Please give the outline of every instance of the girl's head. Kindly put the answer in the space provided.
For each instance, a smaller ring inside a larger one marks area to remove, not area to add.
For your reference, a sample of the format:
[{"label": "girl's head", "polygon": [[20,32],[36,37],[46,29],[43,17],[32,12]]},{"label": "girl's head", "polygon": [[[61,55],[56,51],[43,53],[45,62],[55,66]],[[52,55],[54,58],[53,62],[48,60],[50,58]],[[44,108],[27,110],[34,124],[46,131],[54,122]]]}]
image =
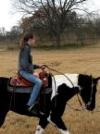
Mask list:
[{"label": "girl's head", "polygon": [[22,49],[27,42],[29,45],[34,45],[35,41],[35,37],[33,33],[28,33],[24,34],[24,35],[21,41],[20,46]]}]

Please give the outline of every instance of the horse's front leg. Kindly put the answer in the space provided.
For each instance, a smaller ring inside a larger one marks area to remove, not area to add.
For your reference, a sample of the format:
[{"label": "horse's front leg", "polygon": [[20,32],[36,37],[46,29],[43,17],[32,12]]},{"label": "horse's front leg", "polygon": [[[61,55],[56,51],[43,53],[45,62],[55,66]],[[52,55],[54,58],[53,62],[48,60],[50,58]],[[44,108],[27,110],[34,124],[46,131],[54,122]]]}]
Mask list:
[{"label": "horse's front leg", "polygon": [[39,121],[39,125],[37,125],[36,129],[35,134],[43,134],[44,132],[44,130],[47,126],[49,122],[47,121],[47,117],[45,116],[41,116]]},{"label": "horse's front leg", "polygon": [[51,115],[50,117],[49,115],[48,121],[58,129],[61,134],[70,134],[70,133],[64,123],[60,116],[59,117]]},{"label": "horse's front leg", "polygon": [[41,97],[42,101],[44,98],[44,102],[45,102],[41,109],[41,112],[43,112],[43,114],[41,114],[39,122],[39,124],[36,129],[35,134],[43,134],[44,130],[47,126],[49,122],[48,123],[47,117],[48,117],[50,113],[51,99],[50,101],[51,95],[51,91],[49,94],[45,94],[42,96]]}]

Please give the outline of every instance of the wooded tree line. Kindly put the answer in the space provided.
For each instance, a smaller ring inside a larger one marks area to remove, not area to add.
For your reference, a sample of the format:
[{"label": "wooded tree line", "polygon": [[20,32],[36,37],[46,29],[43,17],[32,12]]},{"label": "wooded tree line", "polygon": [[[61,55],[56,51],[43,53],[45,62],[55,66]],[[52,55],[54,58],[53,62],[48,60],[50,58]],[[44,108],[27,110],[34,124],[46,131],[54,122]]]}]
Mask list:
[{"label": "wooded tree line", "polygon": [[[16,7],[16,10],[20,12],[23,12],[26,17],[22,18],[21,22],[20,22],[19,26],[16,26],[12,27],[11,31],[9,32],[4,33],[4,29],[3,28],[0,32],[0,41],[1,39],[12,40],[19,40],[20,34],[21,34],[28,31],[32,31],[36,34],[38,38],[40,43],[39,45],[44,44],[46,44],[46,42],[51,42],[50,44],[54,45],[54,46],[58,47],[62,45],[73,44],[85,44],[89,41],[97,40],[99,38],[100,34],[100,19],[99,17],[95,18],[91,17],[90,14],[91,13],[88,13],[86,9],[82,8],[82,4],[83,4],[88,0],[13,0],[14,4],[14,7]],[[87,16],[83,17],[78,14],[77,11],[77,10],[81,10],[82,11],[87,12]],[[49,44],[49,43],[47,44],[48,46]]]}]

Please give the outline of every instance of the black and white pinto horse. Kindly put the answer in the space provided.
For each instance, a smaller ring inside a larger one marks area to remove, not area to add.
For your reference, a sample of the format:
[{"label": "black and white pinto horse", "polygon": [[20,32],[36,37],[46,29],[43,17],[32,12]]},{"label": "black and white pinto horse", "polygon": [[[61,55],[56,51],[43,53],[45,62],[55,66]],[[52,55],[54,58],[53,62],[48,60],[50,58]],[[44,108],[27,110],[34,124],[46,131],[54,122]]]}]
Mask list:
[{"label": "black and white pinto horse", "polygon": [[[98,81],[100,78],[93,78],[92,76],[83,74],[66,74],[64,75],[55,75],[53,78],[50,74],[48,78],[49,80],[48,90],[50,88],[52,88],[52,92],[46,93],[42,95],[41,95],[44,100],[44,105],[43,103],[41,108],[40,108],[42,112],[41,113],[38,117],[39,117],[39,123],[36,128],[35,134],[43,134],[44,130],[47,126],[48,124],[52,122],[58,129],[61,134],[68,134],[70,133],[64,123],[61,117],[62,117],[63,114],[66,106],[66,102],[70,99],[75,95],[79,93],[85,105],[86,109],[90,111],[94,110],[95,106],[95,102],[96,94],[97,89],[96,89]],[[29,98],[30,93],[26,93],[16,92],[17,91],[11,92],[9,89],[9,78],[0,77],[0,126],[2,126],[4,122],[5,118],[7,114],[10,110],[23,115],[34,116],[26,110],[25,106]],[[42,113],[43,111],[43,115]]]}]

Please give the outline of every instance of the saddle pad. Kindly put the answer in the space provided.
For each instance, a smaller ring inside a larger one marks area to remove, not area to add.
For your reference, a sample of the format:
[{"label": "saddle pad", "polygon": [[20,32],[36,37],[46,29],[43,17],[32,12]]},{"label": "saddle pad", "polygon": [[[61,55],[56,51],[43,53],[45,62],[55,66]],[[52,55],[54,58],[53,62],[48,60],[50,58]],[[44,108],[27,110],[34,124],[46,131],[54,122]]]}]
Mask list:
[{"label": "saddle pad", "polygon": [[15,87],[8,85],[8,88],[7,88],[9,92],[20,93],[31,93],[32,89],[32,87]]}]

